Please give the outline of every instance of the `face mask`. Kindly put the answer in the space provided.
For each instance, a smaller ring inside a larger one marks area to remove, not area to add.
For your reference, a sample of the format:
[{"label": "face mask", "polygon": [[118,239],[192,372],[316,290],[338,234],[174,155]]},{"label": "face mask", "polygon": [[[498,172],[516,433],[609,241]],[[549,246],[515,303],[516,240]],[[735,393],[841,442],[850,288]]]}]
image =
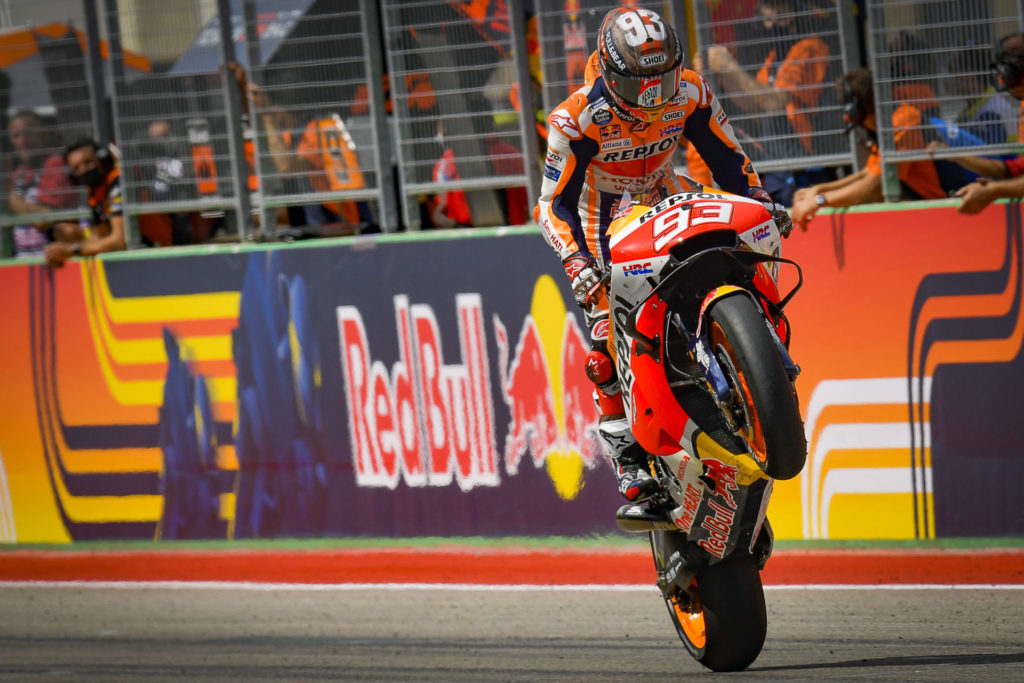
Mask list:
[{"label": "face mask", "polygon": [[76,176],[77,183],[93,187],[99,186],[103,182],[105,175],[101,168],[95,168]]}]

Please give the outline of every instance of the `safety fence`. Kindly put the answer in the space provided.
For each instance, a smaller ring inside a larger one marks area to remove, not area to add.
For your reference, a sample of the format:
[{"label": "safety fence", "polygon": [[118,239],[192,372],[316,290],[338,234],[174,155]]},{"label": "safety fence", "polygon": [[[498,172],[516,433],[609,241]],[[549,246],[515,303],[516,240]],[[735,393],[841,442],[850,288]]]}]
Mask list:
[{"label": "safety fence", "polygon": [[700,56],[695,66],[712,85],[746,151],[761,171],[842,165],[851,163],[850,139],[844,132],[841,101],[836,85],[840,76],[858,63],[852,0],[834,0],[830,2],[803,2],[799,0],[772,0],[723,3],[712,0],[695,1],[697,46]]},{"label": "safety fence", "polygon": [[[5,198],[0,227],[86,216],[83,191],[68,182],[58,154],[65,144],[84,135],[117,143],[130,244],[196,242],[214,237],[253,240],[275,237],[286,227],[318,234],[358,231],[369,225],[388,231],[426,226],[503,225],[527,222],[538,191],[544,115],[581,84],[604,13],[627,0],[582,3],[577,0],[369,0],[341,3],[323,0],[6,0],[0,8],[0,162]],[[839,76],[866,63],[874,73],[879,145],[892,199],[895,164],[928,155],[1005,154],[1016,151],[1017,103],[990,91],[993,46],[1000,37],[1020,30],[1022,15],[1018,0],[736,0],[665,0],[648,3],[676,25],[689,64],[710,82],[759,171],[789,173],[818,167],[860,166],[864,153],[844,124]],[[912,126],[925,142],[910,146],[894,121],[902,105],[916,106],[924,115]],[[52,167],[40,193],[39,172],[47,159]],[[946,141],[947,147],[926,150],[927,140]]]},{"label": "safety fence", "polygon": [[1018,125],[1020,104],[1007,93],[997,91],[992,66],[996,46],[1002,38],[1022,31],[1024,20],[1021,3],[1015,0],[868,0],[868,23],[879,148],[886,167],[886,198],[899,197],[898,162],[978,154],[997,155],[1019,153]]}]

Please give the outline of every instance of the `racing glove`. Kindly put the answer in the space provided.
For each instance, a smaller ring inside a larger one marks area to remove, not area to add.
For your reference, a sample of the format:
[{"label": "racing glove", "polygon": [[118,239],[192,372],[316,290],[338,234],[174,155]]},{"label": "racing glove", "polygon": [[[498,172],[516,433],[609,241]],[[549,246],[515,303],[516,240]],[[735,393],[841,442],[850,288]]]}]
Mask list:
[{"label": "racing glove", "polygon": [[792,220],[786,208],[781,203],[776,203],[768,192],[764,188],[756,187],[748,190],[748,197],[754,199],[763,203],[771,216],[776,223],[783,237],[788,237],[793,228]]},{"label": "racing glove", "polygon": [[577,251],[563,260],[563,266],[570,281],[575,301],[582,309],[589,310],[596,301],[603,286],[600,269],[596,261],[591,255],[581,251]]}]

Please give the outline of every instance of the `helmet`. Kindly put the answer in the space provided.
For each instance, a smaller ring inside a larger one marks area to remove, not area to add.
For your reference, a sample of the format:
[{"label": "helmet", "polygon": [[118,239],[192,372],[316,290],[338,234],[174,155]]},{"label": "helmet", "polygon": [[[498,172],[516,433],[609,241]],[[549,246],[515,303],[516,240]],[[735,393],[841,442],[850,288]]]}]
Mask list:
[{"label": "helmet", "polygon": [[628,118],[649,123],[657,120],[666,105],[678,92],[682,65],[681,45],[673,28],[655,12],[644,9],[617,8],[608,13],[604,19],[598,35],[598,49],[599,61],[609,100],[613,107]]}]

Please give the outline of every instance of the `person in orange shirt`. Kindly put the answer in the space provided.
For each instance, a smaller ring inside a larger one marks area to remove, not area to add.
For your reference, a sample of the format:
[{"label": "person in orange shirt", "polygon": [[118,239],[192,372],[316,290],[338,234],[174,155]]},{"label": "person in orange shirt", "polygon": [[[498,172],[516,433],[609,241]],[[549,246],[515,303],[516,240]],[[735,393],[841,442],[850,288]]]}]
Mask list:
[{"label": "person in orange shirt", "polygon": [[[815,110],[822,104],[823,86],[831,60],[831,52],[826,42],[813,32],[814,16],[804,17],[810,24],[798,26],[796,17],[804,13],[798,0],[761,0],[757,5],[756,16],[760,21],[760,43],[764,45],[763,60],[757,70],[744,68],[727,46],[715,44],[707,49],[706,56],[698,54],[694,59],[694,68],[699,72],[706,68],[715,75],[718,86],[731,97],[729,101],[745,114],[756,115],[747,132],[764,142],[766,158],[790,158],[816,155],[814,132],[817,126]],[[766,174],[765,185],[777,201],[788,204],[793,192],[794,176],[789,172]],[[701,163],[694,150],[688,150],[687,162],[700,174]],[[814,177],[835,177],[829,172],[815,171]]]},{"label": "person in orange shirt", "polygon": [[[881,160],[877,142],[877,124],[871,71],[865,68],[857,68],[843,75],[839,83],[843,93],[844,118],[849,127],[860,127],[867,132],[870,151],[866,166],[858,172],[838,180],[797,190],[791,212],[794,223],[804,230],[821,207],[844,207],[883,201]],[[966,182],[966,177],[957,165],[944,161],[925,160],[898,163],[898,173],[904,195],[910,198],[934,199],[947,197]],[[927,107],[929,100],[921,89],[898,84],[894,89],[894,94],[910,98],[914,103],[903,101],[893,114],[894,141],[897,150],[926,149],[926,142],[921,127],[923,115],[919,105]]]},{"label": "person in orange shirt", "polygon": [[[284,85],[301,82],[302,74],[290,71],[278,74],[274,85],[277,95],[274,99],[255,83],[249,82],[243,68],[235,62],[229,65],[246,99],[255,105],[267,147],[266,154],[270,157],[273,167],[264,179],[268,186],[268,195],[281,193],[289,195],[365,188],[365,182],[356,153],[356,147],[342,119],[333,113],[307,118],[306,112],[300,111],[299,103],[288,101],[291,90]],[[365,202],[346,201],[292,206],[287,209],[287,222],[293,227],[345,223],[354,225],[373,222],[372,214]],[[254,189],[255,177],[250,179],[250,189]]]}]

